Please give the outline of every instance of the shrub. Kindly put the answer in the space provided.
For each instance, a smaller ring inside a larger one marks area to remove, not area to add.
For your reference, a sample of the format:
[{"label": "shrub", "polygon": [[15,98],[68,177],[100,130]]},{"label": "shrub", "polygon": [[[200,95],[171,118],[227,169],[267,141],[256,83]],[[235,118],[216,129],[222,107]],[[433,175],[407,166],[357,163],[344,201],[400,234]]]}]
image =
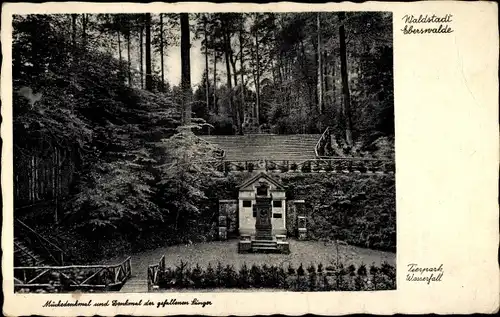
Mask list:
[{"label": "shrub", "polygon": [[250,272],[245,262],[240,269],[239,272],[237,282],[238,280],[238,287],[244,288],[248,288],[250,285]]},{"label": "shrub", "polygon": [[203,275],[203,271],[199,264],[196,264],[195,268],[192,270],[191,275],[191,279],[193,282],[194,289],[195,288],[202,288],[202,284],[203,278],[202,280]]},{"label": "shrub", "polygon": [[247,167],[248,172],[253,172],[254,168],[254,163],[250,162],[248,162]]},{"label": "shrub", "polygon": [[250,281],[252,286],[258,288],[260,288],[262,285],[262,271],[260,267],[254,264],[251,268],[250,271]]},{"label": "shrub", "polygon": [[158,286],[163,289],[176,288],[180,289],[191,288],[242,288],[265,288],[282,289],[294,291],[367,290],[384,290],[395,289],[396,280],[395,268],[387,263],[383,263],[380,268],[373,265],[370,269],[370,275],[366,275],[366,267],[363,263],[358,269],[352,264],[346,268],[341,264],[327,267],[326,274],[321,263],[316,267],[312,263],[306,268],[301,264],[296,270],[290,265],[287,269],[268,264],[259,265],[253,264],[250,269],[245,262],[238,271],[231,265],[224,266],[219,262],[215,269],[209,264],[205,271],[198,264],[192,269],[182,262],[174,270],[167,268],[164,272],[160,272]]},{"label": "shrub", "polygon": [[214,270],[211,264],[209,263],[207,268],[204,273],[203,286],[206,288],[212,288],[216,286],[216,275]]},{"label": "shrub", "polygon": [[290,168],[293,172],[294,171],[298,169],[298,165],[296,163],[292,163],[290,166]]},{"label": "shrub", "polygon": [[311,164],[308,160],[307,162],[304,162],[301,168],[301,171],[305,173],[307,173],[311,172]]},{"label": "shrub", "polygon": [[223,275],[224,273],[223,284],[225,286],[231,288],[235,288],[238,284],[238,275],[236,271],[235,270],[233,265],[227,265],[224,270]]},{"label": "shrub", "polygon": [[330,172],[334,170],[334,169],[331,163],[327,164],[324,168],[324,169],[326,172]]},{"label": "shrub", "polygon": [[216,287],[223,287],[224,285],[224,273],[223,275],[224,270],[222,265],[219,261],[215,270],[215,279]]},{"label": "shrub", "polygon": [[283,163],[280,167],[280,171],[284,173],[288,172],[289,168],[287,164],[285,163],[287,162],[283,162]]}]

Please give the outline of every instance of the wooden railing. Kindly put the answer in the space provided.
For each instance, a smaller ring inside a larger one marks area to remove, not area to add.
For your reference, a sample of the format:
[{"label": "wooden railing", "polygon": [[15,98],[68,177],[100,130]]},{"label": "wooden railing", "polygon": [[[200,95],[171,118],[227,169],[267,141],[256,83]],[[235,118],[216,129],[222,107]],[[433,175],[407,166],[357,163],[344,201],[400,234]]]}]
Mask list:
[{"label": "wooden railing", "polygon": [[165,259],[165,255],[163,255],[160,260],[158,264],[150,265],[148,267],[147,275],[148,291],[149,291],[153,290],[154,286],[157,286],[159,281],[159,274],[160,272],[164,272],[166,267]]},{"label": "wooden railing", "polygon": [[24,236],[24,240],[29,239],[31,244],[28,246],[45,259],[51,262],[56,265],[64,265],[65,254],[63,250],[58,246],[53,243],[38,233],[19,219],[16,219],[14,224],[16,229]]},{"label": "wooden railing", "polygon": [[131,275],[131,258],[129,257],[120,263],[112,265],[64,266],[21,267],[14,267],[14,288],[16,292],[22,289],[40,289],[62,291],[87,290],[118,290]]},{"label": "wooden railing", "polygon": [[327,127],[320,137],[318,141],[315,146],[315,154],[316,158],[320,158],[321,157],[330,155],[332,151],[331,144],[331,134],[330,129],[331,128]]},{"label": "wooden railing", "polygon": [[395,170],[395,165],[393,160],[383,159],[348,157],[322,157],[318,159],[306,160],[285,160],[281,161],[275,160],[250,160],[238,161],[234,160],[216,161],[211,162],[215,168],[224,173],[237,172],[250,172],[255,171],[278,172],[300,172],[304,173],[319,172],[347,172],[374,173],[378,172],[387,173],[393,173]]}]

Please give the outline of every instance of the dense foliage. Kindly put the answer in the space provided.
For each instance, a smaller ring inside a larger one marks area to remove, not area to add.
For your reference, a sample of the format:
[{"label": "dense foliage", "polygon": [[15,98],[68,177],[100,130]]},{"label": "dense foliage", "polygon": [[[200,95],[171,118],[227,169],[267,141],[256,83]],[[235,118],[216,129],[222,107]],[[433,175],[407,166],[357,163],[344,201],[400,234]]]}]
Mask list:
[{"label": "dense foliage", "polygon": [[[16,157],[28,161],[35,155],[51,154],[47,149],[74,149],[75,155],[71,158],[76,164],[74,181],[71,185],[70,195],[62,201],[64,210],[59,220],[59,225],[71,229],[76,229],[75,235],[81,235],[77,241],[67,241],[69,249],[86,249],[84,245],[72,246],[79,241],[92,241],[97,250],[106,238],[133,240],[144,234],[148,235],[160,228],[174,238],[180,231],[189,232],[194,223],[206,224],[211,222],[197,220],[209,213],[201,207],[206,199],[202,189],[210,186],[210,176],[216,176],[210,167],[202,163],[212,155],[213,148],[203,143],[190,131],[201,127],[194,125],[185,130],[179,125],[177,107],[168,95],[134,88],[126,83],[127,67],[112,55],[89,45],[89,38],[85,45],[80,40],[75,44],[67,34],[71,31],[64,15],[15,16],[14,23],[13,58],[14,98],[14,139]],[[40,218],[32,217],[31,225],[38,227]],[[53,186],[51,181],[38,186]],[[193,230],[202,235],[206,230]],[[23,174],[23,169],[16,169],[16,173]]]},{"label": "dense foliage", "polygon": [[242,289],[257,288],[279,289],[293,291],[355,291],[388,290],[396,289],[396,272],[394,267],[384,262],[380,267],[371,264],[369,269],[363,264],[357,268],[353,265],[345,267],[342,263],[326,267],[321,264],[305,266],[301,265],[296,268],[291,265],[287,267],[270,265],[265,264],[248,266],[244,264],[239,269],[231,265],[223,265],[219,262],[214,268],[210,263],[205,267],[198,264],[193,268],[182,262],[174,268],[166,268],[164,271],[160,270],[158,285],[160,289],[203,289],[226,288],[238,288]]},{"label": "dense foliage", "polygon": [[340,240],[352,245],[383,250],[396,251],[396,201],[394,176],[340,175],[314,174],[310,175],[287,175],[280,179],[287,188],[287,198],[292,199],[305,199],[309,210],[307,224],[310,238],[333,241]]}]

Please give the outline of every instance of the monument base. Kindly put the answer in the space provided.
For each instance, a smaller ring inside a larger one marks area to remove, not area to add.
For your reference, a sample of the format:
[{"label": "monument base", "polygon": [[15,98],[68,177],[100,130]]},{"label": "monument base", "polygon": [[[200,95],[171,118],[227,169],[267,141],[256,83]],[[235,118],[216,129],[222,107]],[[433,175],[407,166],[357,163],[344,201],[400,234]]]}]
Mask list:
[{"label": "monument base", "polygon": [[286,236],[281,235],[278,237],[272,237],[271,240],[265,239],[260,239],[256,236],[257,237],[251,237],[247,235],[243,235],[238,244],[238,253],[276,253],[289,254],[290,252],[289,242],[285,240]]}]

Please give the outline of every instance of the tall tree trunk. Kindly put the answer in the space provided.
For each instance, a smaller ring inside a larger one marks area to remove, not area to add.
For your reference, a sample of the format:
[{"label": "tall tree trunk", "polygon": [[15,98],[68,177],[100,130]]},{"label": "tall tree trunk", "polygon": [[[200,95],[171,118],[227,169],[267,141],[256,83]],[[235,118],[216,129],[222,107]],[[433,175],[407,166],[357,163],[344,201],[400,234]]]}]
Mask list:
[{"label": "tall tree trunk", "polygon": [[[251,114],[254,121],[254,124],[257,124],[258,126],[257,115],[256,103],[255,101],[252,105]],[[255,86],[256,86],[257,78],[256,71],[256,67],[253,67],[251,71]],[[252,47],[251,52],[252,59],[256,60],[255,59],[255,53]],[[257,94],[256,97],[257,99]],[[255,66],[255,63],[254,64]]]},{"label": "tall tree trunk", "polygon": [[329,74],[328,71],[329,71],[328,55],[326,49],[324,49],[323,52],[323,78],[324,96],[323,105],[324,109],[326,106],[324,105],[328,103],[327,96],[326,96],[330,88],[328,78],[329,78]]},{"label": "tall tree trunk", "polygon": [[[242,130],[241,109],[241,105],[235,100],[233,100],[234,105],[236,114],[237,127],[240,134],[242,134]],[[232,50],[230,50],[230,60],[233,70],[233,76],[235,91],[238,86],[238,80],[237,71],[236,67],[237,57],[235,58],[233,55]]]},{"label": "tall tree trunk", "polygon": [[77,28],[76,21],[77,23],[77,14],[71,14],[72,26],[72,43],[73,47],[76,47]]},{"label": "tall tree trunk", "polygon": [[164,91],[165,91],[165,87],[164,68],[164,48],[163,21],[163,15],[164,14],[160,13],[160,53],[161,73],[161,81],[162,85],[161,90]]},{"label": "tall tree trunk", "polygon": [[317,70],[318,76],[318,112],[321,114],[323,111],[323,68],[322,59],[321,36],[321,29],[320,14],[318,11],[317,16],[317,48],[318,66]]},{"label": "tall tree trunk", "polygon": [[146,34],[145,39],[146,43],[145,44],[145,51],[146,73],[145,82],[146,86],[146,90],[151,91],[153,90],[152,73],[151,49],[151,14],[146,12],[145,17],[145,30]]},{"label": "tall tree trunk", "polygon": [[188,126],[191,122],[191,94],[190,61],[190,36],[189,21],[189,17],[188,13],[180,13],[181,35],[181,77],[182,99],[184,113],[183,118],[183,123]]},{"label": "tall tree trunk", "polygon": [[82,45],[84,49],[86,48],[87,40],[87,14],[82,14]]},{"label": "tall tree trunk", "polygon": [[127,30],[126,38],[127,42],[127,54],[128,72],[128,80],[129,86],[132,86],[131,67],[131,43],[130,34],[130,30]]},{"label": "tall tree trunk", "polygon": [[232,67],[233,71],[233,75],[234,87],[236,88],[238,85],[238,77],[236,65],[237,61],[237,58],[235,58],[232,51],[230,49],[230,55],[229,53],[230,59],[230,63]]},{"label": "tall tree trunk", "polygon": [[121,65],[123,59],[122,57],[121,40],[120,31],[117,31],[118,47],[119,57],[119,61]]},{"label": "tall tree trunk", "polygon": [[343,105],[343,111],[345,123],[346,135],[346,143],[352,146],[353,142],[352,133],[352,124],[350,104],[349,80],[348,76],[347,65],[347,56],[345,38],[345,29],[344,25],[345,17],[345,13],[341,12],[339,15],[340,24],[339,31],[340,52],[341,66],[341,79],[342,83]]},{"label": "tall tree trunk", "polygon": [[244,117],[245,107],[245,93],[244,72],[244,66],[243,45],[243,23],[244,21],[243,18],[240,24],[239,36],[240,56],[240,70],[241,88],[240,92],[241,96],[240,95],[241,103],[241,117]]},{"label": "tall tree trunk", "polygon": [[233,106],[232,93],[233,95],[232,88],[231,72],[230,57],[230,46],[228,37],[227,33],[228,31],[223,22],[223,28],[224,32],[225,32],[223,36],[224,44],[224,50],[226,69],[226,74],[227,84],[229,96],[229,108],[232,114],[233,120],[233,125],[237,127],[238,127],[237,120],[236,122],[235,110]]},{"label": "tall tree trunk", "polygon": [[215,113],[217,114],[219,113],[219,109],[218,109],[216,92],[217,86],[217,51],[218,50],[214,49],[214,68],[213,92],[213,105]]},{"label": "tall tree trunk", "polygon": [[256,29],[254,34],[255,36],[256,49],[255,53],[256,63],[256,78],[255,82],[256,92],[256,103],[255,107],[256,117],[256,123],[258,127],[260,124],[260,68],[259,47],[259,42],[258,33]]},{"label": "tall tree trunk", "polygon": [[144,52],[143,40],[144,26],[141,21],[140,29],[139,32],[140,32],[139,39],[140,59],[140,73],[141,89],[145,88],[144,87],[144,66],[143,68],[144,62],[143,63],[144,57]]},{"label": "tall tree trunk", "polygon": [[205,82],[206,100],[205,100],[207,108],[210,110],[209,100],[210,96],[209,95],[210,91],[209,82],[209,70],[208,49],[208,40],[207,21],[207,17],[205,16],[203,17],[204,25],[204,32],[205,52],[205,74],[206,72]]}]

